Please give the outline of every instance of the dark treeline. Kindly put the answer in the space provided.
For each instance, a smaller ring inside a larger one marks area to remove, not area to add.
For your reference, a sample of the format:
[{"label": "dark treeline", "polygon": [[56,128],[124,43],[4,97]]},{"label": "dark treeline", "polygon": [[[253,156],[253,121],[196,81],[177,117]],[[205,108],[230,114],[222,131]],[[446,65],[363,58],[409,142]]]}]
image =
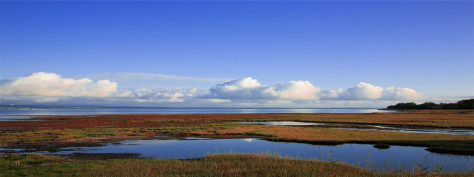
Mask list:
[{"label": "dark treeline", "polygon": [[462,100],[455,103],[442,103],[438,104],[431,102],[426,102],[421,104],[417,104],[412,102],[404,103],[399,103],[395,105],[388,106],[387,109],[474,109],[474,99],[469,99],[467,100]]}]

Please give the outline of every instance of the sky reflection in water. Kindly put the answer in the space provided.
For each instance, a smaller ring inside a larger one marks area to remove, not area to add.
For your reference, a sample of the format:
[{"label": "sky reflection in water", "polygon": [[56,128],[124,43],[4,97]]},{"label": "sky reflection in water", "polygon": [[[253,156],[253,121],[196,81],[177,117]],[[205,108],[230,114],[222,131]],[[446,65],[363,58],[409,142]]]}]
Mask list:
[{"label": "sky reflection in water", "polygon": [[250,138],[244,139],[201,139],[197,138],[192,140],[180,140],[176,139],[170,140],[128,140],[117,143],[108,143],[104,146],[96,147],[76,147],[64,148],[60,151],[51,153],[55,154],[90,153],[137,153],[146,158],[179,159],[199,158],[211,153],[237,152],[242,153],[263,153],[265,152],[276,153],[282,156],[296,157],[299,159],[317,159],[329,161],[337,161],[365,167],[367,161],[381,169],[385,163],[390,162],[389,169],[397,169],[401,166],[407,169],[411,170],[415,164],[425,162],[425,166],[432,168],[434,164],[438,164],[450,171],[455,170],[469,171],[474,165],[473,156],[453,155],[445,155],[428,152],[422,147],[398,146],[392,146],[388,149],[381,150],[367,144],[347,144],[335,146],[317,145],[313,145],[297,143],[272,142],[264,140]]}]

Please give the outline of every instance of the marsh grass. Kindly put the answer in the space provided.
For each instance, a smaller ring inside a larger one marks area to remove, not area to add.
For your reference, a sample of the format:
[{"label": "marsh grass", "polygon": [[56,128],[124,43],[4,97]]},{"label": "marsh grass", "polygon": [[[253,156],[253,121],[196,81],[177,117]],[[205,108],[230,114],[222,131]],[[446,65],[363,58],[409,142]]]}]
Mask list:
[{"label": "marsh grass", "polygon": [[442,173],[438,171],[430,171],[425,168],[415,169],[411,171],[403,169],[379,172],[341,163],[334,161],[326,162],[314,160],[298,160],[269,153],[257,154],[242,154],[230,153],[228,154],[212,154],[203,158],[186,160],[141,159],[120,159],[98,160],[76,160],[58,156],[51,155],[31,154],[20,154],[0,155],[0,176],[92,176],[472,176],[472,173]]}]

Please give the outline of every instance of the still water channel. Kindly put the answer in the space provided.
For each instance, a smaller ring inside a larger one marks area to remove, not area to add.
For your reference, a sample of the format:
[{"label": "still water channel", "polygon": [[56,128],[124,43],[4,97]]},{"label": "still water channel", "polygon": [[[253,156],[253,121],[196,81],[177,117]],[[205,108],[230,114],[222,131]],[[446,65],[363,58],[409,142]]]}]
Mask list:
[{"label": "still water channel", "polygon": [[[94,153],[136,153],[145,158],[176,159],[186,159],[203,157],[211,153],[223,153],[227,152],[250,153],[269,153],[301,159],[307,160],[312,159],[343,162],[376,170],[405,169],[410,170],[419,163],[420,164],[424,163],[421,168],[428,167],[431,169],[437,164],[443,167],[443,171],[470,171],[474,166],[474,156],[458,155],[447,155],[428,152],[422,147],[398,146],[391,146],[387,149],[379,149],[367,144],[348,144],[333,146],[296,143],[273,142],[264,140],[251,138],[245,139],[210,139],[188,138],[186,139],[158,140],[129,140],[113,143],[107,143],[103,146],[89,147],[73,147],[63,148],[56,152],[40,152],[38,153],[53,154]],[[0,148],[0,151],[6,151],[10,149]]]}]

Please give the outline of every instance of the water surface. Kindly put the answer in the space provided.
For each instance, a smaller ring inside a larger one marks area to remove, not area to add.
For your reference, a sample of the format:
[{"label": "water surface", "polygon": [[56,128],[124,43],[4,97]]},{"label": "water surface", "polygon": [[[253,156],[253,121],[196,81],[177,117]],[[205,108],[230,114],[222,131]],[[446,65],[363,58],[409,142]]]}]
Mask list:
[{"label": "water surface", "polygon": [[[347,144],[334,146],[318,145],[313,145],[297,143],[272,142],[253,138],[241,139],[211,139],[189,138],[187,139],[159,140],[128,140],[115,143],[107,143],[103,146],[95,147],[73,147],[63,148],[56,152],[41,152],[39,153],[56,154],[91,153],[136,153],[145,158],[176,159],[186,159],[203,157],[211,153],[237,152],[242,153],[274,153],[284,156],[288,156],[300,159],[317,159],[327,161],[338,161],[369,168],[372,166],[379,170],[385,169],[386,170],[403,168],[410,170],[418,163],[425,163],[422,168],[426,167],[433,168],[435,164],[441,165],[446,171],[469,171],[473,166],[474,156],[458,155],[445,155],[428,152],[422,147],[398,146],[392,146],[388,149],[376,149],[372,145],[364,144]],[[0,152],[10,149],[0,148]]]}]

